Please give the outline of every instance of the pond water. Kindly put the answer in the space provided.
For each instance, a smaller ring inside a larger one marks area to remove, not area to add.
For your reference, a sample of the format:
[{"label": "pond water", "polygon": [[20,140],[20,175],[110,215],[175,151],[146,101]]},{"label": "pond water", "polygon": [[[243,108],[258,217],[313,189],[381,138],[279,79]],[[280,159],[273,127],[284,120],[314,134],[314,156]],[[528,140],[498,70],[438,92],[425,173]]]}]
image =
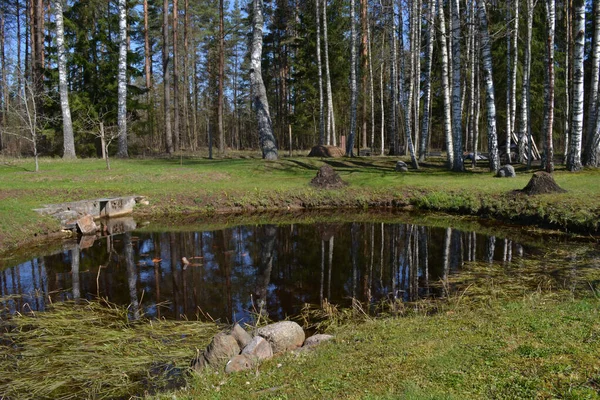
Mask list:
[{"label": "pond water", "polygon": [[223,322],[247,321],[257,312],[267,312],[270,319],[277,320],[298,314],[305,304],[322,304],[323,300],[342,305],[350,304],[352,298],[371,303],[387,298],[407,301],[443,295],[443,283],[472,260],[508,266],[539,253],[537,247],[524,245],[507,237],[488,236],[455,229],[423,226],[398,221],[393,223],[303,223],[280,225],[243,225],[220,230],[196,231],[152,232],[152,224],[143,229],[101,238],[83,245],[75,244],[57,253],[38,257],[0,271],[0,309],[16,312],[45,310],[49,303],[75,299],[93,299],[101,297],[119,305],[128,306],[132,319],[143,315],[153,318],[182,319],[217,319]]}]

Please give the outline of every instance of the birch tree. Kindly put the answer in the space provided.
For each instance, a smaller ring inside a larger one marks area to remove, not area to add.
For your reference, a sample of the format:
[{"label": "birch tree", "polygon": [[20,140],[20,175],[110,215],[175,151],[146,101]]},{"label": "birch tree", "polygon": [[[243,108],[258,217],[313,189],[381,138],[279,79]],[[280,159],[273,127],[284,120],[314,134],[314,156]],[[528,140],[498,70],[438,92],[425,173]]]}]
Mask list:
[{"label": "birch tree", "polygon": [[483,60],[484,79],[486,90],[486,104],[487,124],[489,163],[490,171],[497,171],[500,166],[498,151],[498,143],[496,125],[495,91],[494,87],[492,66],[491,45],[489,34],[486,5],[484,0],[480,0],[479,9],[479,16],[481,31],[481,48]]},{"label": "birch tree", "polygon": [[526,45],[524,51],[523,83],[522,87],[521,116],[518,147],[519,151],[519,162],[522,163],[527,159],[527,164],[528,170],[531,166],[532,156],[532,141],[530,125],[530,82],[531,60],[532,27],[533,23],[534,0],[526,0],[527,8],[527,19],[526,17],[527,26]]},{"label": "birch tree", "polygon": [[[573,104],[572,108],[573,112],[571,125],[570,142],[566,166],[569,171],[576,171],[582,169],[581,158],[581,153],[583,130],[584,96],[584,59],[585,37],[585,0],[575,0],[574,14],[575,20],[575,36],[573,66]],[[547,165],[551,163],[551,159],[547,158]],[[597,85],[598,77],[595,78]],[[554,2],[550,0],[549,3]]]},{"label": "birch tree", "polygon": [[600,71],[600,0],[594,0],[594,34],[592,46],[592,70],[588,108],[586,134],[586,142],[583,151],[583,163],[586,165],[595,166],[594,163],[590,163],[590,159],[595,151],[593,144],[594,144],[596,128],[596,115],[598,103],[598,83]]},{"label": "birch tree", "polygon": [[351,0],[350,4],[351,42],[350,46],[351,48],[350,82],[351,100],[350,130],[348,140],[346,146],[346,156],[353,157],[354,155],[353,151],[356,132],[357,116],[356,117],[357,107],[357,100],[358,94],[356,70],[357,56],[357,48],[356,50],[357,39],[355,9],[355,0]]},{"label": "birch tree", "polygon": [[277,160],[278,156],[276,141],[273,132],[272,123],[270,115],[267,95],[262,76],[261,64],[262,54],[263,27],[264,23],[263,10],[263,0],[253,0],[252,31],[250,77],[252,89],[253,104],[257,118],[258,126],[259,140],[263,159],[270,160]]},{"label": "birch tree", "polygon": [[544,144],[544,153],[543,166],[547,173],[552,173],[554,169],[553,158],[553,133],[554,111],[554,85],[555,81],[554,64],[555,30],[555,0],[545,0],[546,20],[546,74],[544,95],[545,101],[545,106],[543,130],[545,139]]},{"label": "birch tree", "polygon": [[439,27],[441,39],[440,41],[441,47],[441,65],[442,90],[443,100],[443,116],[442,118],[443,130],[446,141],[447,156],[447,160],[449,168],[453,168],[454,164],[454,150],[451,125],[452,127],[451,107],[449,83],[449,64],[447,48],[447,38],[443,4],[442,0],[437,0],[438,4]]},{"label": "birch tree", "polygon": [[452,94],[452,125],[453,147],[454,156],[453,161],[452,170],[457,172],[464,171],[464,166],[462,152],[462,117],[461,94],[461,45],[460,40],[461,36],[460,19],[459,0],[451,0],[452,26],[452,61],[453,65]]},{"label": "birch tree", "polygon": [[424,100],[424,104],[421,133],[419,149],[419,161],[424,162],[427,154],[427,145],[429,136],[430,124],[431,92],[431,83],[432,69],[433,53],[435,37],[435,26],[436,0],[428,0],[428,16],[425,51],[425,72],[423,94]]},{"label": "birch tree", "polygon": [[69,103],[67,79],[66,56],[64,38],[63,9],[63,4],[62,0],[54,0],[54,4],[56,28],[56,39],[58,54],[59,88],[63,125],[63,159],[77,158],[75,150],[73,128]]},{"label": "birch tree", "polygon": [[333,106],[333,99],[331,83],[331,78],[329,62],[329,45],[328,40],[327,17],[327,0],[323,0],[323,28],[324,42],[325,60],[326,80],[327,102],[328,115],[327,116],[327,145],[336,145],[336,133],[335,118]]},{"label": "birch tree", "polygon": [[119,135],[117,156],[123,158],[128,157],[127,130],[127,107],[126,103],[127,97],[127,77],[126,73],[127,67],[127,23],[126,0],[119,0],[118,4],[119,14],[119,50],[118,73],[118,119]]},{"label": "birch tree", "polygon": [[316,46],[317,60],[318,74],[319,96],[319,145],[325,145],[324,116],[324,108],[323,89],[322,68],[321,57],[321,53],[320,20],[320,0],[315,0],[316,8]]}]

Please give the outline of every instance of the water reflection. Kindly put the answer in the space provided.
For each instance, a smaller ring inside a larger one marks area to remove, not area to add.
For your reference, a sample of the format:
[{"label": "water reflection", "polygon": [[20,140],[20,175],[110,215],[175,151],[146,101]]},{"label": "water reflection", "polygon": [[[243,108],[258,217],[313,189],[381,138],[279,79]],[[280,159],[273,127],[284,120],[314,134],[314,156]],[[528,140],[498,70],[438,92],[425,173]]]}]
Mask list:
[{"label": "water reflection", "polygon": [[510,264],[514,256],[521,257],[527,254],[527,249],[509,239],[484,236],[449,228],[435,228],[406,224],[362,223],[310,224],[242,226],[217,231],[156,233],[132,232],[109,236],[84,246],[78,245],[56,254],[40,257],[0,271],[0,307],[12,311],[44,310],[49,302],[102,297],[121,305],[129,306],[130,318],[138,318],[143,314],[151,317],[172,319],[205,317],[230,321],[247,320],[253,312],[265,312],[274,320],[298,313],[305,303],[320,304],[325,300],[337,304],[349,304],[351,298],[372,302],[384,298],[393,298],[408,301],[441,294],[439,285],[432,285],[460,270],[465,261],[480,261]]}]

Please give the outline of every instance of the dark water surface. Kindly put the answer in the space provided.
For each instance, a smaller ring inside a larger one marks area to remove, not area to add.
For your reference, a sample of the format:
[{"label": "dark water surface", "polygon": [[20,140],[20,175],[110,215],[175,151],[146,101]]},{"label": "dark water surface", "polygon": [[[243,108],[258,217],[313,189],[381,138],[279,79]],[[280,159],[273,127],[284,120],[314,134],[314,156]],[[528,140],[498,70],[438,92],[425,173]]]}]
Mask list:
[{"label": "dark water surface", "polygon": [[251,315],[262,307],[275,320],[298,314],[305,303],[319,304],[325,299],[334,304],[349,304],[351,298],[374,302],[386,298],[399,298],[407,301],[442,295],[439,282],[460,271],[466,261],[478,261],[502,263],[508,266],[533,254],[538,250],[510,240],[447,228],[437,228],[401,223],[300,223],[302,224],[241,226],[213,231],[153,233],[150,228],[97,239],[83,248],[79,245],[52,255],[38,257],[0,271],[0,307],[11,312],[36,311],[44,310],[49,303],[81,298],[90,299],[101,297],[120,305],[129,306],[132,319],[144,314],[149,317],[173,319],[215,318],[224,322],[247,321]]}]

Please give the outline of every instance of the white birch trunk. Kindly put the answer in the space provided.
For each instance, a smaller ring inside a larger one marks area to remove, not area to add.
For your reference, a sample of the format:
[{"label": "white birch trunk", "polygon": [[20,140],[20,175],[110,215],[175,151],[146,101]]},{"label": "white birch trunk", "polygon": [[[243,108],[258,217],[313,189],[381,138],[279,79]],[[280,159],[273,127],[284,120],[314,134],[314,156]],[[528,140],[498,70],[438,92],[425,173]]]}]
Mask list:
[{"label": "white birch trunk", "polygon": [[424,162],[427,155],[427,148],[430,126],[431,87],[431,82],[433,54],[433,47],[435,39],[435,28],[436,0],[429,0],[428,5],[428,26],[426,38],[425,61],[425,76],[423,93],[424,99],[424,106],[421,133],[419,149],[419,161]]},{"label": "white birch trunk", "polygon": [[357,39],[355,9],[355,1],[351,0],[350,3],[351,43],[350,45],[351,49],[350,84],[351,100],[350,130],[348,139],[346,145],[346,156],[353,157],[354,155],[353,150],[356,133],[357,117],[357,101],[358,95],[356,66],[357,60]]},{"label": "white birch trunk", "polygon": [[463,171],[464,167],[462,149],[462,119],[461,96],[461,42],[460,44],[461,34],[459,0],[451,0],[452,22],[453,29],[452,33],[452,62],[453,66],[452,95],[452,127],[454,159],[452,170],[458,172]]},{"label": "white birch trunk", "polygon": [[505,150],[507,157],[507,164],[511,163],[510,151],[512,126],[511,124],[512,120],[511,107],[512,101],[511,97],[512,93],[512,51],[511,12],[512,2],[511,0],[507,0],[506,5],[506,32],[507,30],[506,39],[507,48],[506,59],[506,78],[507,82],[506,87],[506,127],[505,125],[506,135]]},{"label": "white birch trunk", "polygon": [[448,167],[451,168],[454,166],[454,150],[452,132],[451,102],[450,98],[449,79],[449,64],[447,48],[446,44],[447,40],[444,11],[442,0],[438,0],[438,5],[439,27],[441,38],[441,49],[442,71],[442,88],[444,108],[443,123],[443,129],[446,140],[447,156]]},{"label": "white birch trunk", "polygon": [[317,48],[317,56],[319,95],[319,145],[325,145],[324,116],[324,109],[323,90],[322,67],[321,59],[320,28],[320,0],[316,0],[316,22],[317,30],[316,32],[317,36],[316,40]]},{"label": "white birch trunk", "polygon": [[118,141],[118,149],[117,156],[123,158],[128,157],[127,130],[127,119],[126,115],[127,111],[126,101],[127,97],[127,82],[126,78],[127,58],[127,23],[126,0],[118,0],[119,14],[119,50],[118,73],[118,128],[119,132]]},{"label": "white birch trunk", "polygon": [[518,56],[518,42],[519,12],[520,0],[515,0],[515,10],[513,32],[512,31],[513,39],[513,45],[512,49],[513,57],[513,61],[511,81],[511,136],[515,130],[517,98],[516,96],[517,90],[517,78]]},{"label": "white birch trunk", "polygon": [[253,27],[251,49],[251,65],[250,76],[253,98],[253,103],[257,118],[258,126],[259,140],[263,159],[270,160],[277,160],[278,156],[276,140],[273,134],[272,124],[266,91],[262,77],[261,65],[263,32],[264,19],[263,14],[263,0],[253,0],[253,19],[252,23]]},{"label": "white birch trunk", "polygon": [[588,109],[586,135],[586,144],[583,153],[583,163],[590,166],[589,162],[591,153],[594,152],[593,145],[595,137],[596,125],[596,111],[598,100],[598,88],[600,69],[600,0],[594,0],[594,24],[595,28],[594,33],[592,53],[592,78],[590,86],[590,93],[588,105]]},{"label": "white birch trunk", "polygon": [[571,136],[566,166],[569,171],[576,171],[582,169],[581,159],[582,137],[583,133],[584,93],[584,60],[585,38],[585,4],[584,0],[575,1],[574,13],[575,21],[574,23],[575,33],[573,67],[573,113],[571,125]]},{"label": "white birch trunk", "polygon": [[66,59],[66,53],[64,39],[63,6],[63,0],[53,0],[54,5],[56,25],[56,39],[58,54],[59,88],[61,108],[63,120],[63,158],[66,159],[76,158],[73,129],[68,94]]},{"label": "white birch trunk", "polygon": [[389,138],[390,154],[397,155],[399,151],[398,146],[396,123],[397,119],[397,105],[398,101],[396,93],[397,91],[397,75],[396,68],[397,54],[395,33],[396,29],[394,6],[393,0],[390,3],[389,19],[391,19],[390,40],[390,81],[389,86],[390,88],[389,103],[390,110],[388,119],[389,123]]},{"label": "white birch trunk", "polygon": [[481,28],[481,47],[483,59],[484,79],[486,90],[486,102],[487,124],[489,163],[490,171],[497,171],[500,166],[498,151],[498,143],[496,125],[496,118],[495,95],[492,67],[491,45],[488,28],[487,14],[485,0],[482,0],[479,5],[479,17]]},{"label": "white birch trunk", "polygon": [[336,135],[335,118],[334,114],[332,93],[330,71],[329,62],[328,39],[327,16],[327,0],[323,0],[323,27],[324,41],[325,59],[326,79],[327,101],[328,108],[327,127],[327,145],[331,145],[336,146]]},{"label": "white birch trunk", "polygon": [[544,144],[544,156],[542,166],[548,173],[552,173],[554,169],[553,158],[553,133],[554,111],[554,85],[555,77],[554,70],[555,24],[555,0],[546,0],[545,4],[546,8],[547,39],[546,48],[546,72],[545,103],[544,126],[543,131],[545,139]]},{"label": "white birch trunk", "polygon": [[369,72],[370,86],[370,95],[371,117],[371,143],[370,147],[372,152],[374,150],[375,140],[375,122],[376,118],[375,113],[375,107],[374,103],[375,99],[374,92],[374,83],[372,63],[372,54],[371,43],[370,24],[367,20],[367,25],[368,57]]},{"label": "white birch trunk", "polygon": [[468,132],[466,140],[467,147],[469,143],[469,139],[471,139],[472,149],[473,154],[472,165],[474,168],[476,165],[476,154],[474,146],[474,140],[473,136],[474,134],[475,114],[474,116],[475,108],[475,81],[476,69],[478,66],[475,61],[477,58],[476,50],[475,25],[476,20],[475,13],[475,0],[471,0],[469,13],[470,25],[469,32],[470,30],[470,38],[469,45],[471,49],[470,52],[470,68],[469,87],[470,91],[469,96],[468,123]]},{"label": "white birch trunk", "polygon": [[162,50],[163,84],[163,91],[164,99],[163,103],[164,109],[164,118],[165,138],[166,150],[168,154],[173,154],[173,136],[171,123],[170,94],[170,74],[168,73],[169,61],[169,20],[168,16],[169,12],[168,0],[163,0],[163,35],[162,39],[163,43]]},{"label": "white birch trunk", "polygon": [[[417,159],[415,153],[412,138],[412,122],[413,102],[414,82],[413,75],[416,73],[414,59],[415,55],[414,52],[419,50],[419,46],[416,39],[415,28],[415,17],[414,8],[412,9],[412,22],[410,32],[410,52],[411,66],[410,73],[408,77],[409,87],[407,92],[404,88],[404,83],[406,79],[405,72],[405,63],[402,62],[399,82],[400,88],[400,95],[402,100],[404,113],[404,125],[406,145],[411,158],[411,163],[413,168],[417,169],[419,168]],[[400,23],[400,43],[402,44],[400,48],[402,54],[404,52],[403,39],[403,23],[401,18]],[[402,11],[400,11],[400,15],[402,15]],[[401,60],[405,60],[403,56]]]},{"label": "white birch trunk", "polygon": [[528,170],[531,166],[532,152],[532,141],[530,127],[529,116],[530,108],[529,104],[530,96],[530,80],[531,58],[532,26],[533,20],[534,4],[533,0],[526,0],[527,8],[527,32],[526,45],[524,51],[523,83],[522,88],[521,115],[519,141],[519,162],[524,163],[526,158]]},{"label": "white birch trunk", "polygon": [[381,58],[380,73],[380,97],[381,119],[381,126],[380,149],[380,156],[385,156],[385,117],[384,94],[384,78],[383,80],[384,72],[384,57]]}]

